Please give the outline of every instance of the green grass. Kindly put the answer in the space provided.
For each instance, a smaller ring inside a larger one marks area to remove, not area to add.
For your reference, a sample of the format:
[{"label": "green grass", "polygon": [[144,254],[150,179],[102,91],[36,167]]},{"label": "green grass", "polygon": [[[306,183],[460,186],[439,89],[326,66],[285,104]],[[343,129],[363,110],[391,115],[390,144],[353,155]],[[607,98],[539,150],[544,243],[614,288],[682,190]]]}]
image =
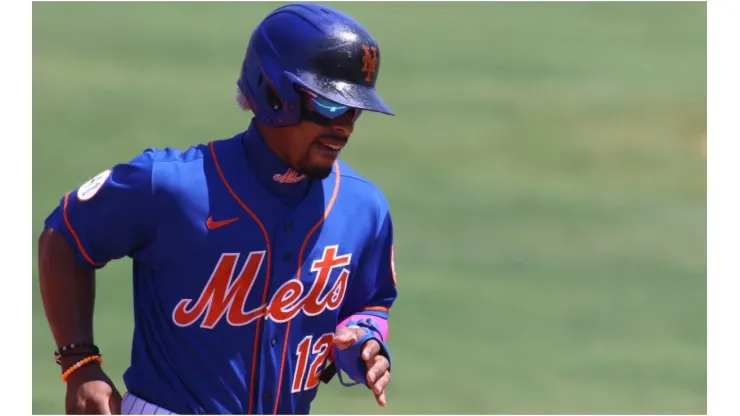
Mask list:
[{"label": "green grass", "polygon": [[[377,37],[384,53],[378,87],[398,116],[366,115],[361,119],[343,158],[384,190],[394,212],[400,295],[391,320],[394,373],[386,409],[378,408],[370,394],[360,388],[321,387],[314,413],[706,413],[706,163],[699,150],[706,127],[706,3],[432,3],[335,4],[365,24]],[[109,166],[151,146],[184,146],[226,137],[246,127],[249,119],[234,104],[235,81],[250,31],[275,4],[45,3],[33,5],[33,233],[39,234],[44,219],[64,192]],[[128,360],[132,327],[130,264],[126,259],[100,272],[94,333],[107,358],[106,370],[119,385]],[[50,357],[54,347],[39,298],[34,267],[33,336],[33,413],[63,413],[64,387]]]}]

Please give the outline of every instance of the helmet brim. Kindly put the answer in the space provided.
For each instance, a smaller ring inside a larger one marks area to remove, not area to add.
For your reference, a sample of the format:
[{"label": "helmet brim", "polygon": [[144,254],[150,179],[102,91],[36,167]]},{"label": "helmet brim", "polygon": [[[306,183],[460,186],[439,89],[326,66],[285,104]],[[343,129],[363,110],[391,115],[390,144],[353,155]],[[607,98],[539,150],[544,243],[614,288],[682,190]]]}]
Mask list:
[{"label": "helmet brim", "polygon": [[356,84],[334,79],[311,73],[305,72],[298,75],[286,71],[285,73],[291,81],[312,92],[318,95],[340,104],[356,108],[380,113],[395,116],[392,110],[385,102],[374,87]]}]

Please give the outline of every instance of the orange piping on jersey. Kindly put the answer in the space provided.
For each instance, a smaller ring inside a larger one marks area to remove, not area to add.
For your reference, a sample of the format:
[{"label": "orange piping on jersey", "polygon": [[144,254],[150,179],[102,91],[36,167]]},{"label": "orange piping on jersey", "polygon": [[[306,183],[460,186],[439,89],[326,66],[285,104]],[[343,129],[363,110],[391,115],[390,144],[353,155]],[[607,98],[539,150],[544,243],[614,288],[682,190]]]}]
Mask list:
[{"label": "orange piping on jersey", "polygon": [[[269,286],[269,282],[271,274],[271,248],[269,236],[263,224],[257,216],[239,197],[234,191],[225,177],[221,168],[215,151],[214,142],[210,142],[209,146],[214,163],[220,177],[228,191],[231,195],[256,223],[262,231],[265,240],[266,248],[266,278],[263,292],[262,305],[266,304]],[[254,383],[256,378],[255,373],[257,357],[257,353],[259,345],[260,328],[262,319],[256,320],[255,339],[253,350],[252,364],[250,380],[249,397],[249,402],[247,414],[252,414],[253,404],[253,393]]]},{"label": "orange piping on jersey", "polygon": [[69,220],[67,212],[68,204],[68,198],[71,192],[69,192],[64,196],[63,213],[63,218],[66,226],[69,231],[73,237],[78,247],[80,252],[84,258],[87,262],[94,266],[101,266],[105,263],[95,263],[87,253],[71,223]]},{"label": "orange piping on jersey", "polygon": [[[295,279],[300,279],[301,273],[301,268],[304,252],[311,236],[315,233],[318,228],[328,216],[335,202],[340,185],[340,169],[338,163],[335,161],[334,166],[336,171],[335,174],[336,177],[332,194],[323,215],[319,220],[309,231],[305,237],[299,252],[297,271]],[[273,414],[277,415],[283,376],[284,372],[284,366],[286,358],[286,354],[288,347],[289,333],[292,321],[288,321],[286,327],[285,338],[282,355],[278,382],[274,409]]]},{"label": "orange piping on jersey", "polygon": [[363,311],[372,311],[389,312],[390,309],[386,307],[376,306],[372,306],[374,307],[367,307],[363,308]]}]

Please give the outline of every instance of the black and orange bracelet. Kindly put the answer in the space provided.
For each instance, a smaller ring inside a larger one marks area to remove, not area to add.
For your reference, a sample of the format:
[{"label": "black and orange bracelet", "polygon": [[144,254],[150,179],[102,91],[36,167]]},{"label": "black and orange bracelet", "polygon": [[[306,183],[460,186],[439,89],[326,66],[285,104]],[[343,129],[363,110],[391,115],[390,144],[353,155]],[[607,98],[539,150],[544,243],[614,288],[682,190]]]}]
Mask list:
[{"label": "black and orange bracelet", "polygon": [[61,378],[62,382],[66,383],[69,376],[82,367],[96,361],[102,366],[103,362],[101,354],[95,354],[82,359],[63,371]]}]

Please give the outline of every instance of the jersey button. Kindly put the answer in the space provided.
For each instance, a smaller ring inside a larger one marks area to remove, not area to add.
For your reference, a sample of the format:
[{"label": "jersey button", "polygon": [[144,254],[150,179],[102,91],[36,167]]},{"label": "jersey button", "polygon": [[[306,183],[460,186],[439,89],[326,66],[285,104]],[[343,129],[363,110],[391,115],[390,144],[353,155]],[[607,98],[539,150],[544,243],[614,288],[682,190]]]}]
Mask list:
[{"label": "jersey button", "polygon": [[287,252],[287,251],[283,253],[283,259],[284,261],[288,261],[290,260],[292,255],[291,252]]},{"label": "jersey button", "polygon": [[271,342],[271,346],[276,346],[277,342],[277,337],[272,337]]},{"label": "jersey button", "polygon": [[293,223],[290,221],[284,221],[283,223],[283,227],[285,231],[290,232],[293,228]]},{"label": "jersey button", "polygon": [[269,401],[271,396],[270,393],[264,393],[262,397],[263,400],[265,401]]}]

